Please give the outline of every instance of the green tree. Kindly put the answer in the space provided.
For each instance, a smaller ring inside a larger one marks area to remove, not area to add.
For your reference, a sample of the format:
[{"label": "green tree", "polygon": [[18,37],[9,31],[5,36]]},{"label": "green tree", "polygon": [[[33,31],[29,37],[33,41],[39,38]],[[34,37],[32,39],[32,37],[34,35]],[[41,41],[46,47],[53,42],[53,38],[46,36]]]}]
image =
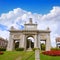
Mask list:
[{"label": "green tree", "polygon": [[41,50],[45,50],[45,44],[43,43],[41,43]]}]

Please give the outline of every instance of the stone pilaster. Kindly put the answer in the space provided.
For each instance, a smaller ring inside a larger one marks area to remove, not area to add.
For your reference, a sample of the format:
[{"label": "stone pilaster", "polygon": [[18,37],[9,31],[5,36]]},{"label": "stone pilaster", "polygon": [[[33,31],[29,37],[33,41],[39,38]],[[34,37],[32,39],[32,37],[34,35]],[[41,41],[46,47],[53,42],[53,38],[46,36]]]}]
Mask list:
[{"label": "stone pilaster", "polygon": [[25,49],[25,47],[26,43],[25,45],[26,41],[25,42],[26,38],[24,34],[23,37],[23,44],[22,44]]},{"label": "stone pilaster", "polygon": [[40,48],[40,34],[38,34],[38,48]]},{"label": "stone pilaster", "polygon": [[13,50],[15,50],[15,41],[13,39]]},{"label": "stone pilaster", "polygon": [[13,37],[14,36],[10,35],[7,48],[7,51],[12,51],[13,49]]},{"label": "stone pilaster", "polygon": [[24,42],[25,38],[25,35],[21,35],[20,41],[19,48],[24,48],[25,44],[24,46],[25,40]]},{"label": "stone pilaster", "polygon": [[38,41],[37,36],[36,34],[34,37],[35,41],[34,42],[34,48],[38,48],[38,43],[37,39]]},{"label": "stone pilaster", "polygon": [[24,34],[24,51],[26,51],[26,44],[27,46],[26,40],[26,36]]},{"label": "stone pilaster", "polygon": [[19,41],[19,49],[21,46],[21,38]]},{"label": "stone pilaster", "polygon": [[46,46],[46,51],[50,51],[51,47],[50,35],[50,34],[47,35]]}]

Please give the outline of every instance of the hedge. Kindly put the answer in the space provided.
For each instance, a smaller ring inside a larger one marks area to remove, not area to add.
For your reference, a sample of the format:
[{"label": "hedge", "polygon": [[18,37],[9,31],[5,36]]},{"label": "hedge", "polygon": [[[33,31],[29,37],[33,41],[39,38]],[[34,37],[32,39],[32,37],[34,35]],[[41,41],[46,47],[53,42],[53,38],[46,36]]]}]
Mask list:
[{"label": "hedge", "polygon": [[33,48],[33,52],[34,51],[38,49],[41,50],[38,48]]},{"label": "hedge", "polygon": [[24,48],[16,48],[16,51],[24,51]]},{"label": "hedge", "polygon": [[59,50],[60,50],[60,48],[51,48],[51,52],[52,51],[56,50],[54,51]]},{"label": "hedge", "polygon": [[6,51],[6,49],[4,48],[0,48],[0,51]]}]

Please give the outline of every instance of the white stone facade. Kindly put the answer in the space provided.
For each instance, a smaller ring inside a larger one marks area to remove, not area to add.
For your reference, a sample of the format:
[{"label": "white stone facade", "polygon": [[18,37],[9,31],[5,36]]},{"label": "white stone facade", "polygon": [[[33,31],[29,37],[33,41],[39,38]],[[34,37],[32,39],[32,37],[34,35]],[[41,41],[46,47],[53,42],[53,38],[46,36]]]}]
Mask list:
[{"label": "white stone facade", "polygon": [[15,27],[10,27],[12,28],[8,31],[10,31],[10,35],[8,44],[7,51],[11,51],[14,50],[15,44],[14,46],[15,43],[14,42],[15,40],[19,40],[19,48],[24,48],[26,50],[27,43],[26,45],[27,41],[26,40],[28,36],[32,36],[34,39],[34,48],[40,48],[40,40],[45,40],[46,42],[46,51],[49,51],[51,47],[50,38],[50,30],[49,29],[45,30],[37,30],[37,24],[33,24],[32,21],[31,17],[30,19],[30,23],[26,24],[23,25],[25,25],[25,29],[23,30],[17,30],[13,28]]}]

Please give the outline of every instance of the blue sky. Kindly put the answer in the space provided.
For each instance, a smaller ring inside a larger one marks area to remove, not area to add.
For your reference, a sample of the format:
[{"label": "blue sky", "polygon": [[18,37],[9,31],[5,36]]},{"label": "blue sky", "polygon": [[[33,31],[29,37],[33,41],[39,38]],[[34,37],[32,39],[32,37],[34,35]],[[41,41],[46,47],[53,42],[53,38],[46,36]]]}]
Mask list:
[{"label": "blue sky", "polygon": [[52,8],[54,6],[60,6],[60,0],[0,0],[0,14],[4,13],[8,13],[7,12],[16,8],[20,8],[19,7],[25,10],[30,11],[33,13],[38,13],[45,14],[49,12]]},{"label": "blue sky", "polygon": [[22,30],[23,28],[24,30],[24,24],[25,22],[29,22],[29,18],[32,17],[34,24],[36,21],[38,25],[37,29],[42,30],[43,29],[44,30],[48,29],[46,28],[49,27],[51,31],[51,44],[52,46],[56,46],[56,40],[55,42],[56,37],[60,37],[60,28],[59,30],[60,26],[60,0],[0,0],[0,36],[4,38],[7,38],[9,41],[9,31],[8,31],[12,25],[13,27],[14,25],[14,28]]}]

